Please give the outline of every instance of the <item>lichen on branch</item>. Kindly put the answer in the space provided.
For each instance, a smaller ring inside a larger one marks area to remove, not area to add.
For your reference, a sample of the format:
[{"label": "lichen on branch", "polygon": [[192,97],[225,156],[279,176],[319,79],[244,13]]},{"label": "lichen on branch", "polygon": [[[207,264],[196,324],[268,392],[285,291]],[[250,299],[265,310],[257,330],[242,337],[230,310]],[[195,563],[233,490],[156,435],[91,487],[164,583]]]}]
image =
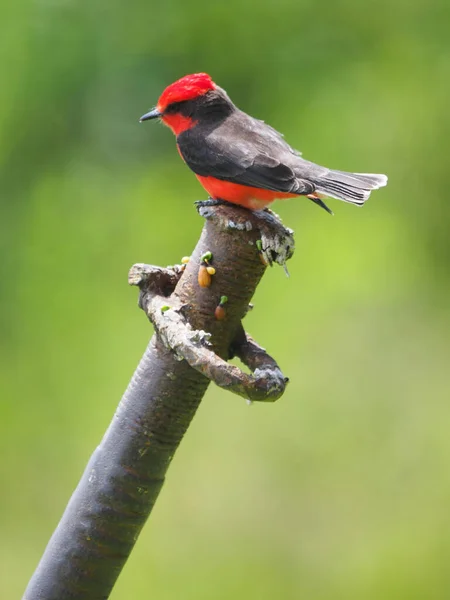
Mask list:
[{"label": "lichen on branch", "polygon": [[[203,329],[195,329],[189,321],[191,306],[172,293],[183,274],[186,265],[178,265],[164,269],[144,264],[136,264],[130,269],[129,283],[140,287],[139,304],[155,327],[156,333],[167,348],[174,352],[178,360],[185,360],[190,366],[221,387],[252,401],[274,401],[283,394],[288,380],[284,377],[275,360],[249,336],[244,331],[240,323],[230,340],[227,358],[235,354],[252,371],[251,375],[232,365],[214,351],[212,341],[213,333]],[[257,232],[256,236],[249,237],[250,245],[254,242],[254,253],[261,256],[263,266],[276,262],[284,266],[287,259],[292,256],[294,246],[292,232],[284,228],[278,218],[271,212],[234,214],[234,208],[206,204],[199,206],[199,213],[207,219],[211,219],[220,231],[232,232],[234,236],[249,236],[249,232]],[[220,285],[220,269],[213,268],[214,256],[210,249],[201,255],[198,270],[197,283],[200,288],[210,288],[213,274],[219,276],[215,284]],[[226,318],[229,301],[228,296],[222,295],[214,312],[216,320],[222,320]]]},{"label": "lichen on branch", "polygon": [[[276,216],[269,212],[253,213],[236,205],[199,205],[199,212],[206,218],[202,234],[189,260],[185,258],[182,265],[166,268],[137,264],[130,270],[129,282],[140,287],[139,303],[153,323],[155,331],[105,434],[95,450],[25,592],[24,600],[80,598],[91,600],[108,597],[155,503],[174,455],[182,440],[211,381],[250,400],[270,401],[281,397],[287,382],[274,360],[243,331],[242,322],[256,288],[268,265],[275,262],[283,265],[292,254],[294,245],[291,231],[284,228]],[[253,372],[248,374],[226,362],[235,355]],[[200,266],[207,270],[202,275],[202,287],[198,280]]]}]

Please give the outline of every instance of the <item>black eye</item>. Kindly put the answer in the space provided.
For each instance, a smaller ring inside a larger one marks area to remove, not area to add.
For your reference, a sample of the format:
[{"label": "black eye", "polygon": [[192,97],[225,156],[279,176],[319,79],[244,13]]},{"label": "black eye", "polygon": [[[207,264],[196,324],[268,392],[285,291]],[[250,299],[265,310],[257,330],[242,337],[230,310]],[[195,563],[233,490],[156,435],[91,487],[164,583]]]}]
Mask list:
[{"label": "black eye", "polygon": [[181,112],[186,104],[186,101],[183,101],[179,102],[174,102],[168,105],[163,113],[167,114],[171,114]]}]

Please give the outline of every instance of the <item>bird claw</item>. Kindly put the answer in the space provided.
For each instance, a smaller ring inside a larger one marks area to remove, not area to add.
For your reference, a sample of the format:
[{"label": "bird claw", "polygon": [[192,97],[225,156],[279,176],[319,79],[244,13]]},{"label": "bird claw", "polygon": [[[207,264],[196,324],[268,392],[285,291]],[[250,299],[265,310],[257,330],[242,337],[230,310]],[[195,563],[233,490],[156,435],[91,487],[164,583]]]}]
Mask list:
[{"label": "bird claw", "polygon": [[195,201],[194,203],[198,210],[202,208],[218,206],[224,205],[227,206],[233,206],[233,204],[227,201],[219,199],[208,198],[207,200],[203,200]]},{"label": "bird claw", "polygon": [[[264,264],[272,266],[274,262],[283,266],[287,275],[286,261],[292,257],[295,247],[293,230],[284,227],[279,216],[270,209],[252,211],[227,201],[211,199],[195,202],[199,214],[206,219],[214,218],[220,220],[224,229],[235,229],[248,231],[255,229],[259,231],[260,237],[256,242],[257,249]],[[233,208],[233,214],[226,210],[227,206]],[[219,210],[214,210],[214,207],[219,207]],[[220,206],[226,208],[221,210]]]}]

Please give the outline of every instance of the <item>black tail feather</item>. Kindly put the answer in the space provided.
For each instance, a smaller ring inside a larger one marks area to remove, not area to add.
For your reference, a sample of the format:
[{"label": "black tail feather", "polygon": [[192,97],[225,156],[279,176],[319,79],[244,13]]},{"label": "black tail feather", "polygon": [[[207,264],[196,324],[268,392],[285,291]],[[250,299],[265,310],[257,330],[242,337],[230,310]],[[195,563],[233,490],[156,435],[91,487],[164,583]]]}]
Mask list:
[{"label": "black tail feather", "polygon": [[333,211],[319,198],[311,195],[306,196],[313,202],[325,210],[331,215],[334,215]]},{"label": "black tail feather", "polygon": [[369,197],[372,190],[385,186],[387,182],[387,176],[380,174],[350,173],[331,170],[322,177],[313,180],[317,192],[348,202],[358,205],[362,205]]}]

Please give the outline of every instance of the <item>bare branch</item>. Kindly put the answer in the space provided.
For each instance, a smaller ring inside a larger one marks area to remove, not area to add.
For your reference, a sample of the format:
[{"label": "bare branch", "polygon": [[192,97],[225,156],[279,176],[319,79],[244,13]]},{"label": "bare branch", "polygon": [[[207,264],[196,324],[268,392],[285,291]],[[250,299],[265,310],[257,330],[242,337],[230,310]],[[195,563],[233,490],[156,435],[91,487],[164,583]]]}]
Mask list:
[{"label": "bare branch", "polygon": [[[282,395],[286,382],[274,360],[243,332],[241,323],[257,285],[268,264],[275,262],[283,264],[293,253],[292,231],[285,229],[274,215],[267,212],[255,213],[233,206],[200,206],[199,211],[206,219],[201,237],[187,265],[165,268],[135,265],[130,272],[130,283],[140,286],[140,303],[152,320],[156,330],[101,442],[94,452],[26,590],[24,600],[107,599],[162,488],[167,470],[211,380],[223,387],[250,399],[273,400]],[[254,373],[249,376],[226,362],[235,353]],[[199,285],[199,268],[209,269],[206,288]]]},{"label": "bare branch", "polygon": [[[183,306],[176,301],[168,305],[166,297],[154,296],[144,293],[145,300],[140,304],[153,324],[157,333],[167,348],[174,351],[179,360],[186,360],[189,365],[201,373],[220,387],[253,401],[275,401],[283,394],[287,382],[274,359],[269,355],[248,336],[244,344],[234,345],[235,353],[253,371],[253,375],[248,375],[237,367],[229,364],[209,349],[211,335],[203,330],[193,330],[183,316]],[[135,266],[131,270],[141,269],[143,265]],[[148,266],[145,273],[150,273],[153,268]]]}]

